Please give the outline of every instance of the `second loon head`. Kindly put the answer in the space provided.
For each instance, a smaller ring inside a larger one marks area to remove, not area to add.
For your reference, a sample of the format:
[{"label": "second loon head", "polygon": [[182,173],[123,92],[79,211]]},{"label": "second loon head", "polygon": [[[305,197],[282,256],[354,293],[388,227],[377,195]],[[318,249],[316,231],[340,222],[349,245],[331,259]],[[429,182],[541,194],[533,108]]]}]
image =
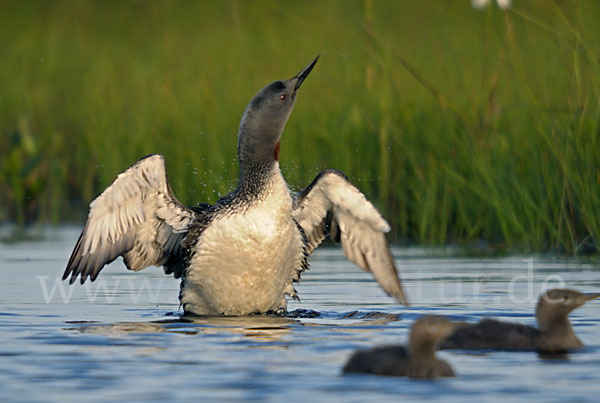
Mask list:
[{"label": "second loon head", "polygon": [[575,309],[583,305],[588,301],[593,299],[600,298],[600,293],[583,293],[570,289],[550,289],[543,292],[538,301],[536,308],[536,316],[539,328],[544,329],[549,326],[553,326],[558,322],[562,320],[566,320],[568,314]]},{"label": "second loon head", "polygon": [[409,339],[409,346],[412,353],[420,351],[425,351],[434,349],[437,343],[446,338],[460,323],[450,321],[443,317],[434,315],[426,315],[415,322],[411,328]]},{"label": "second loon head", "polygon": [[320,57],[318,55],[312,62],[296,75],[290,79],[272,82],[259,91],[251,100],[244,113],[241,120],[238,137],[238,156],[241,162],[257,162],[278,160],[279,140],[294,105],[298,90],[313,68]]}]

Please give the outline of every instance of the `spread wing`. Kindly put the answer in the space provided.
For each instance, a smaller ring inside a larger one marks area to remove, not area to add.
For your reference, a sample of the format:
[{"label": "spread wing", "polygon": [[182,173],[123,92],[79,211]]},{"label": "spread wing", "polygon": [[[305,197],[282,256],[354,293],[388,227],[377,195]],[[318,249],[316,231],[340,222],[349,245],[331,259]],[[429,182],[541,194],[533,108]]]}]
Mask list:
[{"label": "spread wing", "polygon": [[154,154],[144,157],[118,176],[110,186],[91,203],[88,218],[84,228],[74,249],[63,276],[63,280],[70,276],[70,284],[74,282],[79,274],[82,285],[89,276],[93,282],[103,267],[121,254],[128,269],[136,271],[152,265],[164,265],[165,274],[174,274],[176,278],[181,276],[183,267],[180,256],[182,240],[200,213],[186,207],[174,197],[166,175],[166,169],[163,156]]},{"label": "spread wing", "polygon": [[390,227],[377,210],[366,198],[347,178],[343,173],[333,170],[327,170],[320,173],[310,185],[295,198],[294,203],[293,217],[303,229],[308,242],[307,249],[309,254],[328,236],[337,241],[341,240],[343,249],[347,258],[365,270],[372,272],[379,284],[388,293],[407,306],[408,304],[384,234],[389,231]]}]

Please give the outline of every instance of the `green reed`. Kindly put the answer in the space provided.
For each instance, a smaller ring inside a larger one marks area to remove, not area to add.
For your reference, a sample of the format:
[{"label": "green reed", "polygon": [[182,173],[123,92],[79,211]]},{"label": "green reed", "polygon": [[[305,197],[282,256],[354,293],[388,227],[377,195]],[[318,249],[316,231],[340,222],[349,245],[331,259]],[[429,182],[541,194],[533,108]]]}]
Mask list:
[{"label": "green reed", "polygon": [[515,1],[512,9],[504,12],[493,5],[484,10],[472,10],[469,1],[353,1],[96,2],[92,1],[23,2],[1,1],[0,40],[4,55],[0,60],[0,220],[20,223],[81,221],[87,212],[87,204],[121,172],[143,155],[156,152],[164,154],[176,196],[186,203],[213,202],[236,185],[236,134],[240,117],[251,95],[271,80],[290,77],[321,51],[324,55],[304,86],[282,139],[282,170],[295,190],[306,186],[322,168],[343,169],[392,222],[395,241],[431,244],[486,242],[497,246],[569,253],[597,251],[600,239],[600,26],[600,5],[592,0],[575,2]]}]

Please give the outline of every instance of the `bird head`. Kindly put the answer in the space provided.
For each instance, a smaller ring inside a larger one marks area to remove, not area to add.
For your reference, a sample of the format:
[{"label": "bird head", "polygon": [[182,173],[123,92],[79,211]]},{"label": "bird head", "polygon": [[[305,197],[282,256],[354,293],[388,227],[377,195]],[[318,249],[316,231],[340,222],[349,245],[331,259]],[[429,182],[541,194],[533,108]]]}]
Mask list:
[{"label": "bird head", "polygon": [[238,156],[241,161],[257,162],[278,160],[280,138],[286,123],[293,108],[299,88],[312,70],[319,59],[318,55],[312,62],[293,77],[287,80],[274,81],[263,88],[252,98],[244,113],[240,124],[238,144]]},{"label": "bird head", "polygon": [[536,317],[540,327],[545,323],[550,322],[556,318],[564,318],[575,309],[585,304],[588,301],[600,297],[600,293],[583,293],[570,289],[550,289],[543,292],[540,297],[536,309]]},{"label": "bird head", "polygon": [[430,315],[426,315],[415,322],[412,326],[409,338],[409,344],[412,351],[419,349],[422,350],[434,349],[435,345],[442,340],[449,336],[460,323],[450,321],[440,316]]}]

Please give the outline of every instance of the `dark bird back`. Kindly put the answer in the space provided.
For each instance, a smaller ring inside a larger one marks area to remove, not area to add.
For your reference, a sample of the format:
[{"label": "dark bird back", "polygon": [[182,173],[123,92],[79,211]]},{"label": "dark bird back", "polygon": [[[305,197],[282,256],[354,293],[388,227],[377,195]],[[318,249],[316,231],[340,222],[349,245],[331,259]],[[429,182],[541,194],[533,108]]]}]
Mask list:
[{"label": "dark bird back", "polygon": [[500,321],[493,319],[486,318],[475,324],[465,324],[461,325],[445,340],[440,344],[440,349],[532,349],[538,342],[540,334],[539,330],[531,326],[515,323]]}]

